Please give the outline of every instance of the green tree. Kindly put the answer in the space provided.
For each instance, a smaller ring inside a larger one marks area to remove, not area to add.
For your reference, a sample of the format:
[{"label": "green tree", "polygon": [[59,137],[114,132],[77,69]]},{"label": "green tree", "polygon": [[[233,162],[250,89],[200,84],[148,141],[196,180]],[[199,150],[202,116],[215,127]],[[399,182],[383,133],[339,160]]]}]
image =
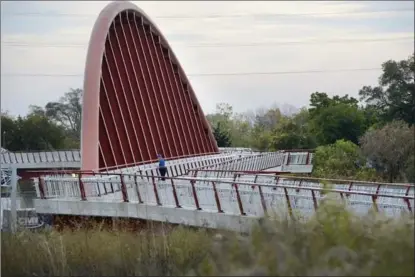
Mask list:
[{"label": "green tree", "polygon": [[292,149],[309,149],[315,147],[315,140],[311,133],[309,132],[309,128],[308,124],[309,120],[309,113],[307,109],[299,110],[301,111],[293,116],[283,117],[279,125],[275,129],[273,140],[273,150]]},{"label": "green tree", "polygon": [[366,167],[365,159],[358,146],[350,141],[342,140],[338,140],[333,144],[317,147],[313,159],[313,170],[312,174],[316,177],[362,179],[368,180],[369,179],[376,180],[377,178],[375,171]]},{"label": "green tree", "polygon": [[386,122],[394,120],[402,120],[411,125],[415,124],[415,91],[414,76],[415,72],[414,53],[406,60],[397,61],[389,60],[382,64],[382,68],[383,72],[379,79],[379,85],[375,87],[365,86],[359,91],[360,99],[365,101],[367,105],[375,108]]},{"label": "green tree", "polygon": [[53,122],[43,115],[34,113],[24,117],[18,117],[15,119],[3,114],[1,119],[3,136],[3,147],[11,151],[47,150],[65,149],[65,134],[64,129]]},{"label": "green tree", "polygon": [[310,106],[309,111],[311,119],[312,118],[320,113],[323,109],[339,104],[344,104],[358,107],[358,100],[354,98],[347,95],[346,95],[342,97],[336,95],[331,98],[325,93],[323,92],[316,92],[311,94],[310,99]]},{"label": "green tree", "polygon": [[255,116],[255,121],[254,126],[262,130],[267,131],[271,131],[275,129],[283,117],[281,111],[277,108],[271,108],[267,110],[258,110]]},{"label": "green tree", "polygon": [[318,113],[315,113],[310,123],[310,127],[313,134],[315,134],[317,141],[320,145],[331,144],[340,139],[350,140],[354,143],[358,143],[359,137],[364,134],[367,127],[366,124],[366,120],[363,111],[356,106],[344,103],[333,105],[320,109]]},{"label": "green tree", "polygon": [[409,179],[411,173],[410,168],[414,162],[411,159],[414,155],[415,148],[414,143],[414,127],[408,127],[406,123],[402,121],[394,121],[387,124],[380,129],[372,129],[365,133],[360,140],[361,147],[363,152],[379,171],[384,172],[388,177],[389,182],[392,182],[402,176],[406,174],[410,175],[406,178]]},{"label": "green tree", "polygon": [[211,125],[213,130],[221,130],[221,132],[228,135],[231,146],[236,147],[250,147],[251,135],[251,126],[247,117],[245,114],[237,114],[233,112],[232,106],[226,103],[220,103],[216,105],[216,109],[215,113],[206,115],[207,120],[209,121]]},{"label": "green tree", "polygon": [[56,102],[48,102],[44,108],[37,106],[31,106],[31,114],[43,115],[58,125],[62,126],[66,133],[66,142],[74,147],[79,147],[80,143],[81,126],[82,110],[82,96],[83,92],[82,89],[73,89],[71,88],[69,92],[67,92]]},{"label": "green tree", "polygon": [[23,144],[19,126],[17,123],[17,120],[13,118],[6,113],[2,113],[1,116],[1,130],[2,134],[1,135],[2,147],[8,150],[19,150],[19,147]]},{"label": "green tree", "polygon": [[405,176],[409,183],[410,182],[415,183],[415,152],[414,154],[410,154],[405,165],[405,173],[404,171]]},{"label": "green tree", "polygon": [[221,123],[222,127],[223,128],[231,129],[231,123],[233,114],[233,110],[232,106],[226,103],[220,103],[216,105],[216,109],[215,113],[206,115],[207,120],[211,123],[212,127],[216,126]]},{"label": "green tree", "polygon": [[230,137],[232,144],[233,147],[251,147],[251,137],[252,127],[248,120],[244,114],[234,114],[233,118],[232,119],[230,133]]},{"label": "green tree", "polygon": [[221,124],[219,122],[217,125],[213,127],[213,133],[215,138],[217,142],[218,147],[230,147],[231,145],[230,136],[229,138],[229,133],[225,130],[221,128]]},{"label": "green tree", "polygon": [[253,118],[253,126],[251,132],[251,144],[254,149],[262,151],[267,151],[272,149],[273,145],[273,135],[276,127],[280,124],[283,117],[279,109],[277,108],[272,108],[268,109],[258,109],[255,114]]}]

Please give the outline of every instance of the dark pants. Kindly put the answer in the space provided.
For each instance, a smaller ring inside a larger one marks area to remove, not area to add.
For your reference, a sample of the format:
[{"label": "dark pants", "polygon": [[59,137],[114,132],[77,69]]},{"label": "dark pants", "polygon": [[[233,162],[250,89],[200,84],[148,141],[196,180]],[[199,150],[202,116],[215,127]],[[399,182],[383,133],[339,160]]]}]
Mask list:
[{"label": "dark pants", "polygon": [[163,180],[164,182],[165,178],[164,178],[167,172],[167,167],[163,166],[165,167],[159,167],[160,176],[162,176],[161,180]]}]

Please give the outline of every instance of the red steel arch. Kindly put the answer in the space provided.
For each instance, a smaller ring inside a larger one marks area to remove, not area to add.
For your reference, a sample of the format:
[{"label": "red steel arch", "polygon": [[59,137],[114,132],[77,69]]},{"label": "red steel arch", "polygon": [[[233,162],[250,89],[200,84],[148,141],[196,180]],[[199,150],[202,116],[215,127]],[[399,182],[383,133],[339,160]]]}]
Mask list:
[{"label": "red steel arch", "polygon": [[92,170],[116,167],[120,168],[143,162],[148,162],[155,159],[158,152],[168,158],[215,153],[219,152],[216,141],[194,92],[181,66],[166,40],[157,27],[143,11],[130,2],[117,1],[109,4],[103,9],[95,23],[91,36],[88,49],[85,69],[81,144],[82,170]]}]

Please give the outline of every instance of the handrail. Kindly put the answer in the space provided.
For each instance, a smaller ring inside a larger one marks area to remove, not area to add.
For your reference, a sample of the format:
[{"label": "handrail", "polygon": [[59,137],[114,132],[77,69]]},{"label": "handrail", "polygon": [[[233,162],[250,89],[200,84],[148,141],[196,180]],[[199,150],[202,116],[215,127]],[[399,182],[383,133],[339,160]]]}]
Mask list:
[{"label": "handrail", "polygon": [[[353,183],[353,185],[363,184],[372,185],[398,186],[411,187],[415,187],[415,184],[411,183],[396,183],[374,182],[364,181],[349,179],[337,179],[325,178],[309,177],[305,177],[286,175],[278,175],[278,177],[283,178],[295,180],[312,181],[323,181],[341,183],[348,184]],[[41,170],[37,171],[29,171],[27,172],[46,173],[51,173],[55,175],[64,174],[77,174],[94,175],[117,176],[123,175],[126,176],[146,176],[139,174],[121,173],[99,172],[92,171],[86,170]],[[252,173],[258,176],[270,177],[271,174],[276,174],[285,173],[287,172],[273,171],[239,171],[212,169],[199,169],[188,169],[189,172],[199,171],[214,172],[233,172],[237,173],[241,172],[247,175]],[[170,177],[166,176],[165,178],[185,178],[183,177]]]},{"label": "handrail", "polygon": [[[338,182],[348,184],[351,182],[355,183],[373,185],[385,185],[392,186],[390,185],[403,186],[415,186],[415,184],[413,183],[390,183],[380,182],[362,181],[350,179],[333,179],[327,178],[307,177],[295,176],[285,175],[281,175],[278,177],[283,178],[308,181],[318,181],[320,180],[330,182]],[[265,176],[267,175],[262,175]]]},{"label": "handrail", "polygon": [[[306,177],[291,175],[283,175],[286,174],[290,174],[293,172],[283,171],[237,171],[239,170],[232,171],[216,169],[189,169],[190,172],[198,171],[199,172],[227,172],[234,173],[240,175],[254,175],[260,177],[270,177],[274,178],[277,174],[279,178],[283,178],[291,180],[296,180],[316,182],[324,181],[329,182],[334,182],[344,184],[348,184],[353,183],[352,185],[356,186],[367,185],[381,185],[407,187],[415,187],[415,183],[393,183],[379,182],[363,181],[351,179],[334,179],[326,178],[310,177]],[[299,174],[305,174],[303,173],[296,173]],[[274,176],[269,176],[273,174]]]},{"label": "handrail", "polygon": [[26,152],[5,152],[0,154],[1,163],[10,164],[26,164],[49,163],[77,163],[81,161],[80,154],[80,150],[59,150],[57,151],[48,151]]},{"label": "handrail", "polygon": [[[220,178],[214,179],[210,179],[194,177],[174,177],[164,176],[165,179],[177,180],[198,181],[209,181],[209,182],[213,181],[223,183],[235,184],[235,181],[228,181]],[[115,176],[142,177],[156,178],[160,178],[161,176],[148,175],[142,174],[135,174],[113,173],[96,173],[102,175],[107,175],[105,176],[111,175]],[[315,189],[323,191],[329,191],[333,190],[335,192],[349,193],[354,192],[350,190],[346,190],[326,189],[327,188],[320,189],[313,187],[308,187],[302,186],[301,189]],[[252,182],[239,182],[238,180],[238,184],[243,185],[251,185],[276,188],[274,183],[273,185],[267,184],[263,184]],[[286,185],[277,183],[279,187],[294,188],[299,188],[296,186]],[[387,186],[393,185],[393,183],[372,183],[377,185],[389,185]],[[406,187],[415,187],[414,185],[410,184],[402,184]],[[325,179],[327,180],[338,181],[335,179]],[[353,185],[358,185],[359,180]],[[300,178],[306,180],[308,178]],[[268,174],[263,176],[269,176]],[[277,177],[283,177],[282,175]],[[317,179],[316,177],[312,179]]]},{"label": "handrail", "polygon": [[[143,161],[126,164],[108,167],[106,168],[102,168],[94,169],[99,171],[102,170],[115,170],[124,168],[128,167],[132,167],[146,164],[153,163],[158,161],[158,159],[153,159],[151,160]],[[205,153],[188,155],[177,156],[165,158],[167,160],[173,160],[178,159],[191,158],[203,156],[214,155],[225,155],[224,153],[216,152],[209,152]]]},{"label": "handrail", "polygon": [[56,152],[61,152],[65,151],[80,152],[80,149],[59,149],[55,150],[29,150],[24,152],[22,151],[12,151],[4,152],[0,153],[0,154],[11,153],[17,153],[24,154],[26,153],[31,154],[38,153],[42,153],[51,152],[49,153]]},{"label": "handrail", "polygon": [[[212,188],[218,212],[223,212],[217,187],[217,184],[226,184],[230,185],[232,190],[234,190],[240,213],[240,215],[246,215],[241,194],[237,187],[242,186],[247,186],[253,189],[258,188],[259,195],[264,213],[267,214],[267,204],[265,198],[263,188],[269,188],[273,190],[282,189],[285,195],[288,211],[292,217],[292,204],[290,199],[293,195],[288,193],[288,189],[293,189],[298,193],[299,190],[310,191],[314,209],[318,208],[318,197],[321,197],[328,193],[338,193],[344,201],[344,196],[357,195],[371,197],[373,207],[378,211],[378,199],[383,197],[385,198],[400,199],[406,202],[406,207],[412,214],[412,202],[415,198],[413,194],[409,194],[411,186],[407,187],[405,194],[385,193],[380,191],[381,185],[379,185],[376,191],[372,192],[352,190],[350,186],[349,189],[341,189],[318,187],[285,184],[280,182],[281,179],[276,178],[276,184],[264,184],[256,182],[248,182],[232,180],[217,179],[209,179],[193,177],[174,177],[164,176],[165,180],[171,180],[162,183],[166,185],[171,185],[176,207],[181,208],[176,191],[176,181],[189,181],[191,190],[190,197],[194,198],[194,204],[198,211],[203,209],[199,201],[197,191],[195,186],[197,181],[203,182],[208,184],[208,188]],[[157,175],[120,174],[113,174],[121,177],[116,182],[110,181],[112,193],[116,192],[114,191],[113,183],[118,184],[118,191],[121,191],[122,198],[124,202],[130,202],[129,198],[125,176],[132,176],[134,181],[136,191],[139,199],[139,203],[144,203],[140,195],[137,177],[141,177],[146,183],[151,186],[155,196],[157,205],[163,205],[159,195],[159,189],[156,182],[156,178],[162,177]],[[81,175],[76,178],[72,178],[73,181],[79,180],[78,184],[78,192],[77,196],[81,198],[85,202],[87,199],[85,187],[85,183],[90,186],[91,182],[83,181]],[[38,184],[42,200],[47,198],[45,192],[45,179],[40,177]],[[97,180],[91,184],[97,185],[101,182]],[[127,182],[131,185],[131,177]],[[70,184],[64,183],[64,187]],[[98,187],[98,197],[100,195]],[[315,194],[320,192],[320,196]],[[149,181],[146,181],[147,176]],[[51,181],[52,186],[54,181]]]},{"label": "handrail", "polygon": [[[114,175],[125,174],[129,174],[127,173],[98,171],[90,170],[83,170],[63,169],[48,169],[44,170],[30,170],[26,172],[36,173],[40,173],[54,175],[75,174],[106,175],[112,176]],[[202,162],[202,161],[196,160],[194,161],[184,161],[177,163],[172,164],[168,164],[167,167],[173,167],[191,163]],[[228,157],[229,156],[223,155],[217,156],[212,156],[204,160],[203,161],[218,159],[220,159]],[[142,169],[144,171],[157,169],[156,165],[153,166],[155,167]],[[187,169],[187,171],[191,170],[192,169]],[[146,164],[149,165],[151,164]]]},{"label": "handrail", "polygon": [[279,150],[284,152],[286,153],[290,153],[294,152],[299,153],[314,153],[315,151],[315,149],[289,149],[285,150]]},{"label": "handrail", "polygon": [[[207,180],[203,178],[183,177],[170,177],[164,176],[165,179],[179,180],[192,181],[204,181],[222,183],[229,184],[233,185],[237,183],[237,185],[257,186],[273,188],[276,188],[276,184],[263,184],[251,182],[241,182],[229,181],[221,179],[211,179]],[[349,194],[355,194],[362,195],[371,196],[374,194],[367,192],[347,190],[321,188],[301,186],[301,189],[318,191],[326,193],[329,192],[333,192]],[[402,197],[409,199],[415,199],[415,196],[411,196],[407,195],[403,196],[402,195],[386,194],[382,194],[376,193],[376,196],[381,197],[403,198]],[[277,183],[277,188],[284,188],[298,189],[298,186],[288,185]],[[162,177],[160,176],[156,176],[138,175],[144,177]]]},{"label": "handrail", "polygon": [[203,169],[190,169],[187,171],[191,172],[195,171],[204,172],[227,172],[231,173],[250,174],[261,174],[259,173],[268,174],[289,174],[292,172],[286,171],[272,171],[254,170],[232,170],[214,169],[207,169],[201,168]]},{"label": "handrail", "polygon": [[282,152],[278,151],[276,152],[267,152],[261,153],[257,155],[248,156],[238,157],[226,161],[222,161],[224,162],[213,165],[196,168],[199,169],[208,168],[220,166],[228,164],[232,162],[237,161],[241,162],[243,161],[247,161],[251,159],[257,159],[261,157],[266,157],[271,155],[272,154],[283,154]]}]

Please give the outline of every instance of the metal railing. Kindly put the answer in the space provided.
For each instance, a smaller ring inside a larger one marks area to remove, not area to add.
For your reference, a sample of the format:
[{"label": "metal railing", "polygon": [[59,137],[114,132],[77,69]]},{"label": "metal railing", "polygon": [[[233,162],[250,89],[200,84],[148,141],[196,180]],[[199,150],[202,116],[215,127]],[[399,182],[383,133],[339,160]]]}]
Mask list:
[{"label": "metal railing", "polygon": [[214,165],[202,167],[202,168],[207,169],[235,170],[263,170],[269,168],[277,167],[282,165],[284,156],[283,152],[269,152],[265,153],[259,153],[245,156],[239,155],[241,156],[235,156],[235,158]]},{"label": "metal railing", "polygon": [[292,216],[309,217],[319,206],[322,200],[330,195],[333,199],[344,202],[348,208],[357,213],[362,214],[367,213],[370,209],[381,211],[390,216],[396,216],[404,211],[413,213],[414,199],[414,185],[381,183],[358,182],[343,180],[330,180],[334,185],[330,188],[325,188],[321,182],[325,180],[295,179],[290,179],[281,175],[274,179],[274,184],[217,179],[211,179],[188,177],[166,177],[166,181],[160,181],[157,175],[136,175],[120,174],[114,179],[103,181],[99,178],[83,177],[79,175],[77,179],[71,178],[60,178],[59,184],[54,184],[52,180],[41,177],[36,185],[41,198],[46,199],[60,197],[65,194],[67,199],[84,201],[133,202],[142,204],[210,211],[245,216],[262,216],[271,212],[286,216]]},{"label": "metal railing", "polygon": [[[312,159],[313,155],[311,152],[289,152],[280,151],[274,152],[253,153],[249,155],[244,155],[236,156],[235,159],[225,161],[221,163],[210,166],[204,167],[201,168],[208,169],[217,169],[229,171],[245,171],[249,170],[254,171],[258,171],[267,169],[280,167],[284,170],[285,166],[311,166]],[[289,168],[292,170],[295,168]]]},{"label": "metal railing", "polygon": [[[238,158],[237,154],[224,153],[215,155],[195,157],[169,161],[167,164],[167,175],[171,177],[183,176],[197,168],[221,167],[219,168],[241,167],[247,169],[254,168],[259,169],[272,167],[277,164],[281,164],[282,156],[276,156],[275,153],[267,153],[258,155],[253,159],[249,159],[249,157]],[[91,176],[88,180],[96,179],[98,172],[94,171],[74,171],[52,170],[36,172],[50,175],[44,177],[44,179],[51,182],[50,189],[54,192],[54,196],[58,192],[66,193],[65,190],[56,189],[56,187],[61,185],[65,186],[65,180],[69,180],[76,177],[70,176],[73,174],[84,176],[87,174]],[[117,178],[118,174],[136,174],[150,176],[158,176],[158,163],[153,163],[133,168],[106,172],[107,174],[103,178],[101,174],[100,180],[107,182],[114,178]],[[99,192],[100,195],[102,190],[104,194],[112,193],[119,190],[119,187],[114,189],[113,187],[102,186]],[[151,177],[147,177],[148,181]]]},{"label": "metal railing", "polygon": [[306,152],[300,152],[284,151],[285,155],[284,160],[284,165],[311,165],[314,154],[313,153],[308,151]]},{"label": "metal railing", "polygon": [[81,161],[80,151],[78,150],[71,150],[67,151],[48,151],[28,152],[22,153],[24,152],[4,152],[0,154],[0,160],[1,164],[20,164],[51,163],[77,162]]}]

